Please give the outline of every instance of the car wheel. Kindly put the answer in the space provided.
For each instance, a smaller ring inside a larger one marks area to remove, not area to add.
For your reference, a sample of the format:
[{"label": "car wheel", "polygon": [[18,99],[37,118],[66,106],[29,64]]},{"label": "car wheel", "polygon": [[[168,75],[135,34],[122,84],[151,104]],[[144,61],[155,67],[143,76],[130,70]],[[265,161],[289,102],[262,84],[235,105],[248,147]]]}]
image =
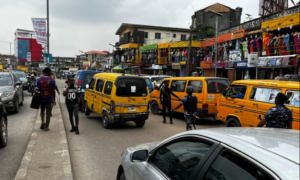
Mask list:
[{"label": "car wheel", "polygon": [[153,103],[152,101],[150,108],[151,106],[151,112],[156,115],[160,114],[159,113],[159,109],[158,104],[155,100]]},{"label": "car wheel", "polygon": [[108,112],[103,112],[102,123],[102,124],[105,129],[109,129],[111,126],[110,122],[109,124],[109,119],[107,113]]},{"label": "car wheel", "polygon": [[125,174],[123,173],[122,173],[119,179],[120,180],[126,180]]},{"label": "car wheel", "polygon": [[18,99],[16,99],[14,105],[15,105],[15,109],[14,112],[17,113],[19,112],[19,103]]},{"label": "car wheel", "polygon": [[85,110],[85,115],[88,116],[90,115],[90,109],[88,107],[87,102],[85,102],[85,107],[84,112]]},{"label": "car wheel", "polygon": [[235,118],[229,118],[226,123],[226,127],[241,127],[240,122]]},{"label": "car wheel", "polygon": [[141,120],[139,121],[135,121],[136,126],[139,127],[143,127],[145,124],[145,120]]},{"label": "car wheel", "polygon": [[0,148],[2,148],[6,146],[7,144],[8,136],[7,129],[7,125],[5,119],[4,121],[4,117],[3,116],[0,120]]}]

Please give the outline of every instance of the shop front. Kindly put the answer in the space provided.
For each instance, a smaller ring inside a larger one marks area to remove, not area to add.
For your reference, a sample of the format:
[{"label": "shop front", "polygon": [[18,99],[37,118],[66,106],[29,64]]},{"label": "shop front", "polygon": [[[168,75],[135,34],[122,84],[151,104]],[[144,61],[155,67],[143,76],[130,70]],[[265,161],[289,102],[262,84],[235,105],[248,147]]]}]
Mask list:
[{"label": "shop front", "polygon": [[[142,55],[141,60],[141,64],[142,74],[149,74],[147,75],[153,74],[152,67],[153,64],[157,64],[158,60],[158,45],[156,44],[150,44],[152,45],[143,46],[139,48],[141,55]],[[152,68],[149,68],[150,67]]]},{"label": "shop front", "polygon": [[164,43],[158,44],[158,64],[169,64],[171,65],[169,60],[170,50],[170,42],[166,42],[168,43]]},{"label": "shop front", "polygon": [[[130,63],[132,63],[137,64],[138,62],[138,52],[137,47],[138,49],[138,44],[136,43],[127,43],[129,44],[124,44],[120,46],[121,51],[120,55],[121,59],[121,62]],[[144,44],[140,44],[141,47]],[[140,57],[141,59],[141,54]]]},{"label": "shop front", "polygon": [[235,73],[235,80],[240,80],[255,79],[256,77],[256,70],[255,66],[251,65],[248,64],[248,61],[239,61],[241,62],[236,62],[234,63]]},{"label": "shop front", "polygon": [[204,77],[214,77],[214,69],[212,69],[212,61],[203,61],[200,63],[200,67],[203,71],[202,73]]},{"label": "shop front", "polygon": [[[186,65],[188,58],[188,53],[189,41],[181,41],[179,42],[171,42],[170,45],[170,62],[177,64],[178,62],[181,66],[180,69],[180,73],[179,73],[181,77],[185,76],[189,76],[187,75],[186,74]],[[192,41],[191,44],[191,58],[189,61],[189,72],[192,72],[195,68],[196,70],[197,62],[197,52],[199,56],[200,55],[201,47],[201,42],[199,41]],[[199,63],[198,68],[200,64],[200,59],[199,61]]]}]

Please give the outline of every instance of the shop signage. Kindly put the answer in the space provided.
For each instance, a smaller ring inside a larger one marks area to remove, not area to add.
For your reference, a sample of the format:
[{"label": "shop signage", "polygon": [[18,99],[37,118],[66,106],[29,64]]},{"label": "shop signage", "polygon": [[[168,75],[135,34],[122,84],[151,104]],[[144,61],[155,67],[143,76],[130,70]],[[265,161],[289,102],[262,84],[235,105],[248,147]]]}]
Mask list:
[{"label": "shop signage", "polygon": [[47,34],[46,23],[46,19],[44,18],[32,18],[33,29],[34,29],[36,36],[37,43],[43,45],[47,45]]},{"label": "shop signage", "polygon": [[186,65],[186,61],[182,61],[181,60],[180,65]]},{"label": "shop signage", "polygon": [[236,67],[237,66],[238,67],[246,67],[247,65],[247,63],[245,62],[240,62],[242,63],[237,63]]},{"label": "shop signage", "polygon": [[163,69],[162,68],[162,66],[160,65],[154,65],[153,63],[152,68],[152,69],[157,70]]},{"label": "shop signage", "polygon": [[83,63],[83,67],[90,67],[90,61],[84,61]]},{"label": "shop signage", "polygon": [[242,61],[242,57],[241,50],[231,50],[233,51],[229,51],[229,60],[232,61]]},{"label": "shop signage", "polygon": [[162,65],[163,70],[164,69],[167,69],[167,65]]},{"label": "shop signage", "polygon": [[264,22],[280,18],[286,16],[296,13],[300,12],[300,6],[295,6],[295,7],[284,10],[283,12],[281,11],[277,13],[263,18],[262,21],[263,22]]},{"label": "shop signage", "polygon": [[172,69],[178,69],[176,70],[180,69],[180,63],[172,63]]},{"label": "shop signage", "polygon": [[232,33],[232,40],[243,38],[245,35],[245,29],[241,29],[241,30],[236,31]]},{"label": "shop signage", "polygon": [[258,59],[258,54],[257,53],[255,54],[248,54],[248,67],[255,67],[256,65],[256,63]]}]

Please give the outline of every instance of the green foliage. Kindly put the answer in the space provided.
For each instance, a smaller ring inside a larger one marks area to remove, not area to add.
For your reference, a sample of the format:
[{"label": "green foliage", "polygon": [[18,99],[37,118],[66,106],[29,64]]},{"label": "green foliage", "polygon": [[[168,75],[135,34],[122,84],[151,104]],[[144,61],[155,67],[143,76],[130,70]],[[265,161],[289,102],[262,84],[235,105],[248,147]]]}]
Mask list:
[{"label": "green foliage", "polygon": [[199,24],[193,31],[193,33],[197,40],[209,38],[211,38],[215,37],[215,31],[213,27],[208,25],[203,24]]},{"label": "green foliage", "polygon": [[299,2],[295,5],[300,5],[300,2]]}]

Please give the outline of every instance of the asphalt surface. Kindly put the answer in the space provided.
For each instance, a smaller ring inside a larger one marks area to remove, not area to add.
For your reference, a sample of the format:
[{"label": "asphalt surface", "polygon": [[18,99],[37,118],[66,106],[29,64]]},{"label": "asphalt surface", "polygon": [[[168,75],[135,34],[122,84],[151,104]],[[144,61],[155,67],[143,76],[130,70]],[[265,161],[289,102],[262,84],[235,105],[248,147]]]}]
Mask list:
[{"label": "asphalt surface", "polygon": [[[70,133],[71,126],[69,120],[67,109],[65,105],[65,101],[62,95],[62,90],[65,85],[65,80],[56,80],[61,93],[60,97],[63,116],[67,133],[73,171],[73,176],[75,180],[80,180],[84,179],[88,180],[99,179],[103,179],[107,180],[116,179],[117,170],[121,159],[121,154],[126,148],[137,144],[160,141],[178,133],[185,131],[186,125],[182,114],[174,114],[174,124],[162,124],[162,115],[155,115],[151,114],[144,127],[139,129],[133,122],[128,122],[124,124],[116,126],[108,130],[103,128],[99,115],[93,113],[87,118],[83,113],[79,113],[79,120],[80,118],[79,127],[80,135],[75,135],[75,133]],[[226,126],[222,123],[207,119],[197,123],[197,129],[223,127]]]},{"label": "asphalt surface", "polygon": [[30,109],[30,105],[32,97],[25,89],[24,94],[24,99],[23,106],[20,106],[20,110],[18,114],[10,112],[8,114],[8,143],[6,147],[0,150],[0,180],[9,180],[14,179],[22,160],[24,154],[27,148],[28,143],[35,123],[38,112],[38,110]]}]

